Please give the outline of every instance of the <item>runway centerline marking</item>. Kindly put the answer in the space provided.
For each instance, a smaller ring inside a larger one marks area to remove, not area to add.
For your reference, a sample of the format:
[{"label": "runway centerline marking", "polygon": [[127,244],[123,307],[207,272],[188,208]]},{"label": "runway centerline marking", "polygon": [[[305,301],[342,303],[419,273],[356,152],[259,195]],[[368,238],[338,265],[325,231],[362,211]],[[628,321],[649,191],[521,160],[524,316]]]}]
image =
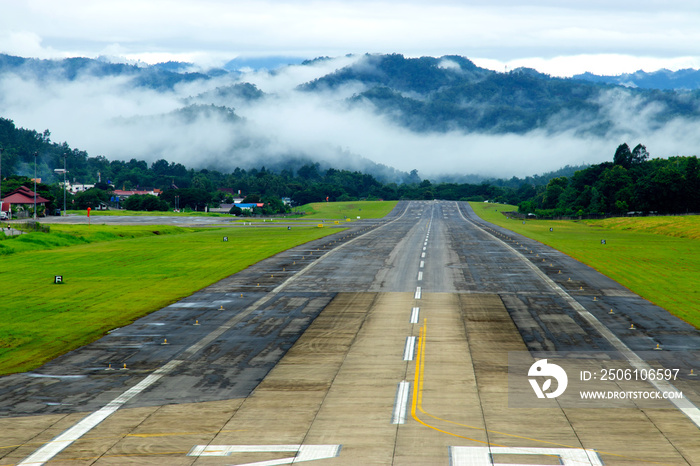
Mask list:
[{"label": "runway centerline marking", "polygon": [[406,340],[403,359],[405,361],[409,361],[413,360],[414,356],[416,337],[414,336],[408,336]]},{"label": "runway centerline marking", "polygon": [[391,424],[405,424],[410,388],[410,383],[406,381],[398,382],[397,390]]},{"label": "runway centerline marking", "polygon": [[419,323],[419,314],[420,308],[418,307],[413,307],[412,310],[410,319],[410,323],[414,324]]}]

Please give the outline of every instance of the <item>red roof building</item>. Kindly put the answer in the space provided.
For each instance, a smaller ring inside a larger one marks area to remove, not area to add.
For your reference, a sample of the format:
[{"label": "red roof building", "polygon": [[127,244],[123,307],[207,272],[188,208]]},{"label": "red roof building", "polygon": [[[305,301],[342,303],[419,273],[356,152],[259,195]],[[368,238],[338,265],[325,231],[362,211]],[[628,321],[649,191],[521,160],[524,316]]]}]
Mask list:
[{"label": "red roof building", "polygon": [[[20,186],[19,188],[11,192],[2,200],[3,210],[6,204],[15,205],[29,205],[33,207],[35,200],[34,198],[35,194],[32,190],[24,186]],[[36,205],[42,205],[51,201],[42,197],[37,194],[36,197]]]}]

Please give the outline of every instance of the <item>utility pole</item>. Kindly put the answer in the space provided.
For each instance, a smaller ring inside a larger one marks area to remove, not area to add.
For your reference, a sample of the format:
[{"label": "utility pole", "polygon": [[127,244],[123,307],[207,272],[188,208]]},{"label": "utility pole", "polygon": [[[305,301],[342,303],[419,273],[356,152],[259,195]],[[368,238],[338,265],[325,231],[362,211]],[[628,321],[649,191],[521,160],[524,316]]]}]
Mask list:
[{"label": "utility pole", "polygon": [[64,168],[62,169],[54,169],[54,172],[58,173],[62,172],[64,176],[63,185],[63,195],[64,199],[63,206],[63,211],[62,215],[65,216],[66,214],[66,172],[67,174],[66,165],[66,160],[67,154],[64,153]]},{"label": "utility pole", "polygon": [[0,146],[0,213],[2,210],[2,195],[1,186],[2,176],[1,172],[2,156],[2,149]]},{"label": "utility pole", "polygon": [[36,178],[37,180],[37,160],[38,152],[34,152],[35,167],[34,174],[34,211],[33,215],[35,224],[37,219],[36,204],[36,199],[37,195],[36,192],[37,188],[36,187],[37,183]]},{"label": "utility pole", "polygon": [[68,154],[64,153],[64,183],[63,187],[64,195],[63,215],[66,215],[66,161],[67,155]]}]

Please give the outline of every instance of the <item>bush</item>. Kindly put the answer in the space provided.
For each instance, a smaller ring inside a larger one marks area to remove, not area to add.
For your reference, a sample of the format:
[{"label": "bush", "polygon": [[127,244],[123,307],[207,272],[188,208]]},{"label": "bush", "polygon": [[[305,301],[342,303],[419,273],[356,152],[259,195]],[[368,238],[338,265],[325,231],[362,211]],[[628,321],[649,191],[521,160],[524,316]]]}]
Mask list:
[{"label": "bush", "polygon": [[145,195],[133,195],[123,201],[122,200],[122,205],[126,210],[141,211],[168,211],[168,205],[166,202],[154,195],[147,194]]}]

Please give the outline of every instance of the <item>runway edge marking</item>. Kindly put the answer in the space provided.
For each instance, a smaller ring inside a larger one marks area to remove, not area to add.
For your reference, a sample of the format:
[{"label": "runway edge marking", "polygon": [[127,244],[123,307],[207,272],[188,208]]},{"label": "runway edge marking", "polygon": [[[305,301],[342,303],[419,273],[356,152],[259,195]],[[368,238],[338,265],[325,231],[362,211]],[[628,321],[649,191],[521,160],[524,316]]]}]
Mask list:
[{"label": "runway edge marking", "polygon": [[[102,408],[92,413],[67,430],[44,445],[24,460],[17,466],[43,465],[95,427],[116,411],[125,403],[185,361],[181,359],[173,359],[140,382],[126,391]],[[281,292],[287,286],[322,260],[328,257],[340,249],[353,243],[364,236],[363,234],[327,252],[286,280],[266,295],[200,340],[181,353],[189,359],[209,342],[213,340],[246,316]],[[408,203],[401,214],[397,218],[376,227],[373,231],[381,229],[403,218],[407,211],[410,203]]]},{"label": "runway edge marking", "polygon": [[[458,210],[462,219],[473,224],[482,231],[503,244],[506,248],[515,253],[517,257],[539,276],[549,287],[563,299],[583,318],[591,325],[612,345],[624,356],[633,367],[640,370],[651,371],[652,367],[632,350],[600,321],[561,287],[519,252],[504,241],[486,232],[478,223],[466,218],[458,204]],[[700,409],[686,398],[672,398],[667,399],[694,423],[700,429]],[[647,380],[659,391],[673,392],[678,394],[682,393],[670,383],[662,380]]]}]

